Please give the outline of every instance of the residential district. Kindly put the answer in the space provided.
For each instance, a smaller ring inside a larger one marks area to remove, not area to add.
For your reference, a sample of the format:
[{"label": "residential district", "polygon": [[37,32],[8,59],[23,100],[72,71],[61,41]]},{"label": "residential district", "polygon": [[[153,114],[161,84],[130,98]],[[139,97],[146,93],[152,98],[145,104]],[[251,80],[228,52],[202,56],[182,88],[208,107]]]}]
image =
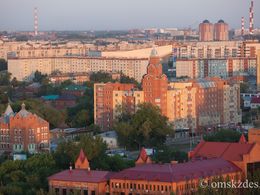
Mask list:
[{"label": "residential district", "polygon": [[[243,25],[240,29],[231,31],[227,23],[221,19],[214,24],[207,20],[200,22],[198,30],[186,29],[154,29],[107,32],[38,32],[36,27],[36,32],[0,32],[0,153],[0,194],[78,194],[91,195],[118,194],[122,195],[161,194],[169,195],[180,194],[260,194],[260,32],[256,29],[245,29]],[[218,186],[214,188],[210,184],[215,182],[253,182],[254,186],[249,185],[239,188]]]}]

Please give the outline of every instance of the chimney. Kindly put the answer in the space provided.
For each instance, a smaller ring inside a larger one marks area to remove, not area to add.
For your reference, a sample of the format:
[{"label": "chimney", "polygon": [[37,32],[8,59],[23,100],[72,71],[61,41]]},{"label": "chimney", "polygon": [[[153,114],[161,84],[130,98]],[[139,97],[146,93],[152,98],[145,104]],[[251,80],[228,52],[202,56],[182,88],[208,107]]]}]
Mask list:
[{"label": "chimney", "polygon": [[244,36],[245,24],[244,16],[243,18],[242,16],[241,23],[241,36]]},{"label": "chimney", "polygon": [[70,161],[70,164],[69,169],[71,173],[72,171],[72,163]]}]

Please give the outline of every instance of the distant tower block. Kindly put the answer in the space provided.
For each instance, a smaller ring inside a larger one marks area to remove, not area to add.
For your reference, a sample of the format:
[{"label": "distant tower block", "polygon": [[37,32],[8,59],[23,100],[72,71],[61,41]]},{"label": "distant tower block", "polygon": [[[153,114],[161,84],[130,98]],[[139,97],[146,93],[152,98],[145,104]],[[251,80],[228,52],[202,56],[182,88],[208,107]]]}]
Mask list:
[{"label": "distant tower block", "polygon": [[250,35],[253,35],[254,33],[254,4],[253,0],[251,2],[249,17],[249,23],[250,21],[249,26],[249,31]]},{"label": "distant tower block", "polygon": [[242,17],[241,22],[241,36],[244,36],[245,28],[245,21],[244,17]]},{"label": "distant tower block", "polygon": [[36,6],[34,9],[34,35],[37,36],[38,34],[38,10]]}]

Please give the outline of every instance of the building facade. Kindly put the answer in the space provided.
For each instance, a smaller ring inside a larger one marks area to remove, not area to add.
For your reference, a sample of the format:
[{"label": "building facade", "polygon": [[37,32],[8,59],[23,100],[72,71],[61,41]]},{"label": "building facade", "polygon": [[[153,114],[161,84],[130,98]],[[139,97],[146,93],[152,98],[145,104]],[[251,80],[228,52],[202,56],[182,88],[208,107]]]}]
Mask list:
[{"label": "building facade", "polygon": [[230,57],[225,59],[221,58],[209,59],[196,59],[198,58],[190,59],[178,59],[176,63],[176,77],[186,77],[194,79],[200,78],[213,77],[219,77],[225,79],[230,78],[228,77],[243,76],[256,76],[257,62],[256,58],[249,58],[245,57],[241,58]]},{"label": "building facade", "polygon": [[80,152],[75,164],[75,170],[70,165],[70,169],[54,174],[48,178],[50,191],[64,195],[70,192],[77,192],[86,195],[104,194],[111,195],[144,195],[148,194],[153,195],[164,194],[168,195],[175,194],[179,195],[186,194],[194,194],[198,189],[202,180],[206,182],[214,181],[218,178],[231,181],[238,182],[244,181],[247,177],[253,171],[260,169],[259,141],[260,129],[254,129],[249,131],[249,141],[248,143],[243,135],[237,143],[221,142],[206,142],[202,140],[193,150],[189,152],[189,162],[179,163],[173,160],[171,163],[159,164],[154,163],[143,148],[141,150],[134,167],[128,168],[118,172],[92,171],[89,166],[87,158],[82,150]]},{"label": "building facade", "polygon": [[113,121],[116,117],[118,113],[116,112],[120,112],[121,106],[128,106],[130,105],[129,109],[135,109],[134,105],[133,104],[134,98],[133,93],[134,85],[132,84],[110,83],[104,84],[105,83],[101,83],[99,84],[94,84],[94,118],[95,124],[99,125],[101,129],[111,129],[113,125]]},{"label": "building facade", "polygon": [[199,29],[199,40],[202,41],[213,41],[214,39],[214,25],[207,20],[204,20],[201,24],[200,22]]},{"label": "building facade", "polygon": [[217,41],[228,41],[229,39],[229,28],[228,24],[223,21],[224,20],[219,20],[218,22],[214,24],[214,40]]},{"label": "building facade", "polygon": [[50,140],[49,123],[35,114],[27,111],[24,104],[22,104],[21,109],[18,113],[14,113],[12,109],[9,104],[3,116],[0,119],[0,127],[1,131],[0,132],[1,142],[0,151],[3,152],[18,153],[23,151],[27,151],[30,153],[36,153],[45,151],[49,151],[50,144]]},{"label": "building facade", "polygon": [[58,71],[64,74],[73,73],[88,73],[101,71],[110,72],[118,72],[135,79],[140,82],[143,76],[146,72],[148,63],[148,59],[142,58],[130,58],[132,59],[124,58],[113,58],[99,57],[95,58],[89,57],[41,57],[37,58],[10,58],[8,61],[8,70],[12,75],[13,79],[15,76],[18,81],[28,80],[32,80],[34,78],[34,74],[37,70],[44,74],[50,75],[54,72]]},{"label": "building facade", "polygon": [[211,78],[194,80],[190,80],[182,82],[168,82],[167,78],[162,72],[162,67],[160,64],[160,58],[157,56],[155,51],[152,51],[147,75],[144,76],[142,82],[142,90],[137,90],[133,85],[112,83],[103,84],[95,84],[94,93],[94,102],[95,110],[94,112],[95,124],[99,125],[103,130],[111,129],[114,121],[119,113],[117,108],[123,107],[133,114],[138,109],[138,105],[142,103],[150,103],[159,107],[163,115],[165,115],[173,125],[175,129],[186,128],[199,131],[201,128],[209,126],[215,126],[221,124],[233,123],[236,124],[241,122],[240,101],[240,88],[239,84],[217,78]]}]

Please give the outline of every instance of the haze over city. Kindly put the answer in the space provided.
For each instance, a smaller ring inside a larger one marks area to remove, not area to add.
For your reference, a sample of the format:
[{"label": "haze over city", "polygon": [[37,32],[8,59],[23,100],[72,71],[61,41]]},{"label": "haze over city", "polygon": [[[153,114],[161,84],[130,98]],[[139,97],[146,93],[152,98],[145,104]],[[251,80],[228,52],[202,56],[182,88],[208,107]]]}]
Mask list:
[{"label": "haze over city", "polygon": [[221,195],[260,194],[260,0],[0,0],[1,9],[0,18],[0,195],[142,195]]},{"label": "haze over city", "polygon": [[[229,24],[231,28],[240,28],[241,17],[244,16],[248,27],[249,10],[250,1],[240,0],[220,0],[216,1],[210,0],[198,0],[194,1],[188,0],[140,0],[80,0],[20,0],[1,0],[0,25],[0,30],[17,31],[27,31],[33,29],[33,11],[34,7],[38,7],[39,13],[39,30],[45,31],[48,30],[121,30],[135,28],[148,28],[152,27],[163,28],[168,27],[189,28],[196,28],[202,20],[207,19],[214,23],[221,19],[225,20]],[[255,0],[255,27],[260,27],[260,21],[256,18],[260,18],[260,14],[256,11],[260,9],[260,2]]]}]

